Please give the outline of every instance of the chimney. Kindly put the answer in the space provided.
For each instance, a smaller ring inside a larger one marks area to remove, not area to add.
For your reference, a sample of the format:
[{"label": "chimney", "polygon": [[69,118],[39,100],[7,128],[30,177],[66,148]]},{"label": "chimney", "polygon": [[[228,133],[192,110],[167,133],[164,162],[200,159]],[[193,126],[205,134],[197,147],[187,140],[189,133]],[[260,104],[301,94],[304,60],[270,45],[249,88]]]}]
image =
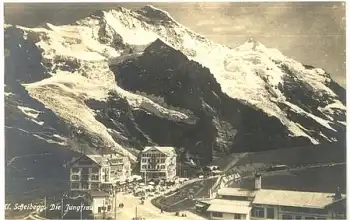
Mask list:
[{"label": "chimney", "polygon": [[255,182],[254,189],[256,190],[260,190],[261,188],[261,175],[259,174],[255,174]]}]

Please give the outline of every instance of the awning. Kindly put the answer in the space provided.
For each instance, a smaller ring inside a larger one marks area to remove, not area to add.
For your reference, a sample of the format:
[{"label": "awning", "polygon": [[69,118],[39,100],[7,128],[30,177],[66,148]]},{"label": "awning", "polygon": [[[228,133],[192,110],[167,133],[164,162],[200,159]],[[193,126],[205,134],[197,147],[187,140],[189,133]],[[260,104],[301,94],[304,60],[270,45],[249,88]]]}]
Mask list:
[{"label": "awning", "polygon": [[211,204],[207,210],[209,212],[218,212],[223,213],[240,214],[247,214],[250,212],[251,208],[252,207],[242,206],[234,206],[230,205],[216,204]]}]

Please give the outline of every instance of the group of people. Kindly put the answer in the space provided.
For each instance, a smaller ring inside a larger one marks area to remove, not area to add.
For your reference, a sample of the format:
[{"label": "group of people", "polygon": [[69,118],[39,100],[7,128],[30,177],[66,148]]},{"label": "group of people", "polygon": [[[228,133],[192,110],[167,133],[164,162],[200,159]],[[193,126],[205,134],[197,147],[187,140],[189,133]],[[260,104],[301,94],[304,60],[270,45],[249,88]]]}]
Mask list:
[{"label": "group of people", "polygon": [[[182,217],[187,217],[186,213],[182,213],[181,216]],[[178,212],[175,213],[176,216],[180,216],[180,213]]]},{"label": "group of people", "polygon": [[[177,211],[176,213],[175,211],[175,216],[177,216],[181,217],[179,216],[183,217],[187,217],[186,213],[182,213],[181,216],[179,211]],[[162,214],[164,213],[164,212],[162,208],[160,210],[161,215]]]}]

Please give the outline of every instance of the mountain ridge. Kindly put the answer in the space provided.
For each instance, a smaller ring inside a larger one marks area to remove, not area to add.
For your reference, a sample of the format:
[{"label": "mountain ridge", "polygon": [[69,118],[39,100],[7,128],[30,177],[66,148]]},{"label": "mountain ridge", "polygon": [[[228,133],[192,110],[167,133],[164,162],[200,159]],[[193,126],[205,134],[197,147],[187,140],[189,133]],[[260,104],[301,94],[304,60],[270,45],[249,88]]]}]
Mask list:
[{"label": "mountain ridge", "polygon": [[[31,70],[33,65],[42,68],[43,76],[32,81],[22,80],[5,81],[7,87],[23,87],[33,99],[37,100],[70,127],[84,130],[88,139],[89,148],[98,148],[102,146],[111,147],[135,160],[137,151],[147,144],[175,145],[179,148],[185,148],[187,156],[210,162],[214,154],[225,152],[250,151],[341,141],[345,136],[345,91],[322,69],[302,64],[286,57],[276,49],[267,48],[259,42],[250,40],[238,47],[233,48],[215,43],[191,31],[174,20],[167,12],[149,5],[137,11],[133,11],[123,8],[97,12],[70,25],[57,26],[48,24],[44,27],[32,28],[5,26],[5,34],[12,33],[16,38],[5,38],[5,48],[12,53],[16,50],[31,57],[34,49],[42,53],[22,65]],[[5,78],[20,71],[14,64],[12,69],[7,69]],[[179,87],[178,82],[195,91],[197,95],[191,95],[190,91]],[[154,128],[148,123],[154,123],[160,126],[167,126],[168,130]],[[8,66],[15,58],[13,54],[4,62]],[[30,47],[22,49],[23,42],[32,42]],[[164,90],[156,90],[166,84],[170,86]],[[172,96],[170,88],[177,89]],[[69,139],[67,132],[58,132],[63,134]],[[140,81],[137,86],[129,84]],[[145,83],[146,75],[150,79]],[[127,80],[132,74],[134,78]],[[150,83],[154,84],[152,91]]]}]

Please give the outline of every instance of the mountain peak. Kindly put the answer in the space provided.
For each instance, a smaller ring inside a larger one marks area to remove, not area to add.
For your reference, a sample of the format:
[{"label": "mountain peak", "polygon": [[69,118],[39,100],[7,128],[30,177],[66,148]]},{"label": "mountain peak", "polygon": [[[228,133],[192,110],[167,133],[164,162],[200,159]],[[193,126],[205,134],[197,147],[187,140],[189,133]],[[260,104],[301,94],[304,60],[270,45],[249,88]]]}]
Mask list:
[{"label": "mountain peak", "polygon": [[103,17],[105,12],[104,10],[97,10],[93,12],[89,15],[92,16]]},{"label": "mountain peak", "polygon": [[171,16],[169,13],[161,9],[155,7],[151,5],[146,5],[136,12],[139,14],[143,15],[143,16],[156,21],[171,22],[177,23]]},{"label": "mountain peak", "polygon": [[241,45],[236,48],[239,50],[255,50],[260,49],[258,50],[265,49],[263,50],[268,49],[265,46],[255,39],[254,38],[250,38]]}]

